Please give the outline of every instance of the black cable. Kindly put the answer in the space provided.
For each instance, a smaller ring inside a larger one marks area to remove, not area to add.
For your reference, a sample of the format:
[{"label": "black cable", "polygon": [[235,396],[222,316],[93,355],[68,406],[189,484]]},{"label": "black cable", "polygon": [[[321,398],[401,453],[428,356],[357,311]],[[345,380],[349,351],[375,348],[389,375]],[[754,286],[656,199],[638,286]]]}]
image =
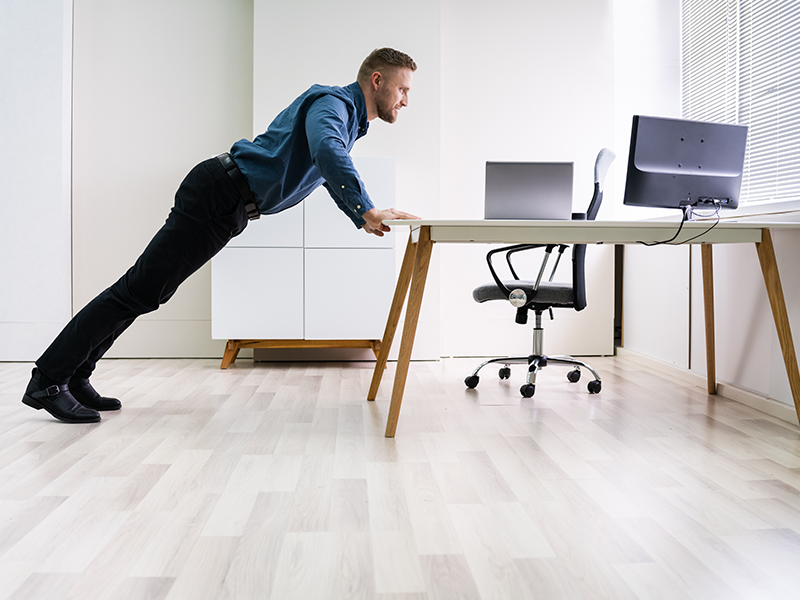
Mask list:
[{"label": "black cable", "polygon": [[682,230],[683,225],[687,220],[687,214],[688,206],[682,206],[682,218],[677,231],[673,237],[668,240],[655,242],[648,242],[638,241],[637,243],[641,244],[645,246],[653,246],[665,244],[669,244],[674,241],[678,237]]},{"label": "black cable", "polygon": [[681,245],[686,244],[706,234],[719,224],[720,220],[719,211],[721,206],[715,199],[714,204],[714,213],[716,217],[716,221],[707,229],[699,234],[678,243],[671,243],[680,235],[683,226],[687,219],[687,214],[691,207],[685,206],[681,207],[683,213],[681,222],[675,235],[668,240],[655,242],[645,242],[639,241],[638,243],[646,246],[667,245]]}]

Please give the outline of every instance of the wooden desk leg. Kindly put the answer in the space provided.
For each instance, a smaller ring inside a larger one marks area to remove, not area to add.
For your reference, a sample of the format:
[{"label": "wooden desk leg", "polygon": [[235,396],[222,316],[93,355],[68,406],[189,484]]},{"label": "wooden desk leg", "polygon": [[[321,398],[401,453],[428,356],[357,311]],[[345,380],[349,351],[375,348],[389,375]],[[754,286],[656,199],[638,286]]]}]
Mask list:
[{"label": "wooden desk leg", "polygon": [[706,351],[707,373],[707,390],[709,394],[716,394],[715,351],[715,328],[713,274],[713,256],[711,244],[702,244],[701,249],[704,303]]},{"label": "wooden desk leg", "polygon": [[407,308],[389,412],[385,433],[385,437],[394,437],[403,396],[421,306],[433,244],[430,239],[430,226],[420,228]]},{"label": "wooden desk leg", "polygon": [[767,292],[770,302],[787,374],[798,419],[800,422],[800,375],[784,297],[776,260],[770,229],[762,229],[762,241],[756,245]]},{"label": "wooden desk leg", "polygon": [[415,256],[417,249],[417,244],[412,242],[412,237],[410,234],[398,279],[384,333],[381,340],[375,368],[367,399],[371,401],[375,400],[391,347],[408,290],[414,268]]},{"label": "wooden desk leg", "polygon": [[220,369],[227,369],[231,363],[235,361],[240,349],[239,344],[239,340],[231,340],[229,339],[226,344],[226,346],[223,357]]}]

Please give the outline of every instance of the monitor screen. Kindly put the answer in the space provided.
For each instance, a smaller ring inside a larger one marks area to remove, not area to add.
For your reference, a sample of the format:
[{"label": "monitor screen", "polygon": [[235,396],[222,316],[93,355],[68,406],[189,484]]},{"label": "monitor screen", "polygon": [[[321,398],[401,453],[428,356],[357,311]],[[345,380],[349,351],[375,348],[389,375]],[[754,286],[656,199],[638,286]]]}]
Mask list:
[{"label": "monitor screen", "polygon": [[719,207],[737,208],[742,178],[747,132],[747,126],[635,115],[633,120],[624,199],[625,205],[671,208],[693,207],[698,209]]}]

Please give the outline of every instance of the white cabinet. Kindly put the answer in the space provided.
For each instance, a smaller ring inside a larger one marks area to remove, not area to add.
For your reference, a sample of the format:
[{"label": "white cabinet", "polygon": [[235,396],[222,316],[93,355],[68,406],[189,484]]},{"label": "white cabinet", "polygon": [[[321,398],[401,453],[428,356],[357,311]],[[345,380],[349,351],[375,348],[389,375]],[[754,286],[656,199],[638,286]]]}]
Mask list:
[{"label": "white cabinet", "polygon": [[[265,215],[249,224],[243,233],[232,240],[212,261],[212,338],[228,340],[223,369],[234,359],[240,347],[375,347],[382,335],[391,302],[395,280],[394,231],[380,238],[358,229],[339,209],[322,186],[297,206],[276,215]],[[375,205],[381,208],[394,206],[394,159],[379,157],[355,157],[354,162]]]}]

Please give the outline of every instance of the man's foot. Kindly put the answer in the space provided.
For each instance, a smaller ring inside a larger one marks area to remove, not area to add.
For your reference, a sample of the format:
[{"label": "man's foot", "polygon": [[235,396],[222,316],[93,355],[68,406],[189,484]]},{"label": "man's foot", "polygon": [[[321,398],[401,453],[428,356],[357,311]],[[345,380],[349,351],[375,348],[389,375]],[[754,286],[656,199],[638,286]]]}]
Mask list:
[{"label": "man's foot", "polygon": [[119,410],[121,407],[121,403],[117,398],[104,397],[99,394],[93,387],[88,379],[73,378],[69,382],[68,386],[70,392],[78,402],[84,406],[97,411],[106,411]]},{"label": "man's foot", "polygon": [[31,380],[22,399],[23,403],[38,410],[44,409],[58,420],[69,423],[89,423],[101,421],[98,411],[85,407],[75,399],[69,390],[67,384],[50,384],[49,380],[43,380],[42,374],[34,367]]}]

